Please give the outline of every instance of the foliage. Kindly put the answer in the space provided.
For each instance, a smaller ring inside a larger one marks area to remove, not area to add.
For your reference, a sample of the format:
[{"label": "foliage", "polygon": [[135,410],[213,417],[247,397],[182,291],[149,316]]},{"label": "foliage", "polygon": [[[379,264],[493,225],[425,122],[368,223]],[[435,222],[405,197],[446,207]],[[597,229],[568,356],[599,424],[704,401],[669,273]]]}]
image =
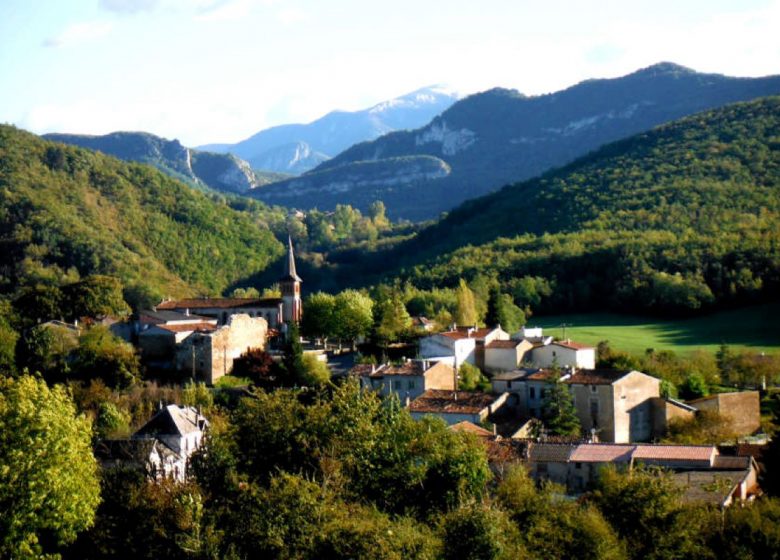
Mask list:
[{"label": "foliage", "polygon": [[356,290],[344,290],[335,296],[334,314],[336,322],[336,333],[339,338],[355,341],[359,337],[368,335],[373,325],[373,302],[370,297]]},{"label": "foliage", "polygon": [[284,381],[284,372],[282,367],[274,361],[270,354],[264,350],[256,348],[254,349],[249,349],[239,357],[234,360],[233,367],[231,374],[236,377],[249,379],[256,386],[268,390],[280,386]]},{"label": "foliage", "polygon": [[441,519],[441,530],[443,534],[444,553],[443,558],[448,560],[475,559],[496,560],[501,559],[512,560],[523,557],[522,550],[519,545],[519,529],[511,524],[507,516],[503,511],[478,504],[469,504],[449,513]]},{"label": "foliage", "polygon": [[304,303],[305,312],[302,319],[301,326],[301,331],[305,336],[316,337],[327,339],[336,335],[338,327],[336,317],[336,305],[335,296],[322,292],[317,292],[308,296]]},{"label": "foliage", "polygon": [[326,363],[319,360],[315,354],[304,354],[303,359],[303,365],[305,369],[305,374],[303,380],[303,385],[310,387],[316,387],[324,385],[330,380],[330,371]]},{"label": "foliage", "polygon": [[49,390],[44,381],[28,376],[15,379],[0,379],[0,512],[0,557],[29,557],[40,554],[43,548],[73,541],[78,533],[93,524],[95,510],[100,500],[97,467],[91,448],[91,424],[82,414],[77,416],[73,402],[62,385]]},{"label": "foliage", "polygon": [[66,326],[42,324],[25,331],[22,337],[18,339],[16,350],[16,361],[20,369],[26,369],[31,372],[37,372],[41,374],[50,382],[61,382],[69,375],[71,367],[71,355],[79,344],[79,335],[77,331]]},{"label": "foliage", "polygon": [[554,382],[548,385],[542,405],[542,419],[546,430],[550,435],[563,436],[571,436],[578,435],[582,430],[573,399],[568,387],[556,376]]},{"label": "foliage", "polygon": [[669,443],[693,445],[700,444],[721,444],[736,440],[737,434],[733,427],[731,418],[709,410],[700,410],[690,418],[675,418],[669,421],[664,441]]},{"label": "foliage", "polygon": [[381,341],[386,343],[396,341],[408,334],[412,325],[412,321],[410,316],[399,292],[393,291],[378,301],[375,307],[376,337]]},{"label": "foliage", "polygon": [[455,320],[458,325],[467,326],[476,326],[478,322],[478,318],[474,294],[462,277],[458,283],[456,291],[456,301]]},{"label": "foliage", "polygon": [[697,373],[691,373],[684,382],[684,383],[679,386],[680,396],[685,399],[690,400],[700,398],[709,395],[709,390],[707,383],[701,375]]},{"label": "foliage", "polygon": [[[111,275],[138,293],[148,290],[165,295],[179,296],[196,292],[218,293],[245,276],[261,271],[284,252],[282,245],[275,240],[264,220],[271,212],[252,214],[235,210],[145,165],[126,163],[100,153],[46,141],[8,126],[0,128],[0,232],[5,258],[0,265],[0,293],[10,293],[18,287],[57,286],[74,282],[92,275]],[[54,306],[41,319],[60,318]]]},{"label": "foliage", "polygon": [[99,406],[97,416],[94,426],[96,436],[101,439],[108,438],[114,438],[128,435],[130,418],[128,413],[118,407],[112,401],[102,401]]},{"label": "foliage", "polygon": [[291,322],[288,326],[288,330],[286,334],[286,339],[283,347],[282,366],[284,372],[283,383],[286,386],[300,385],[305,386],[308,380],[308,370],[303,359],[303,349],[300,338],[299,329],[297,323]]},{"label": "foliage", "polygon": [[71,318],[77,318],[84,317],[101,319],[107,317],[116,317],[120,318],[129,314],[130,309],[123,297],[123,288],[121,283],[117,278],[99,275],[92,275],[79,282],[68,285],[64,295],[68,301],[68,312]]},{"label": "foliage", "polygon": [[513,333],[519,330],[525,323],[525,312],[516,305],[512,297],[508,294],[502,294],[497,286],[491,289],[487,305],[487,312],[485,324],[490,327],[495,327],[500,325],[505,331]]},{"label": "foliage", "polygon": [[199,408],[203,410],[206,415],[214,405],[214,396],[205,383],[192,380],[188,380],[182,390],[182,404],[188,406]]},{"label": "foliage", "polygon": [[108,386],[121,388],[129,386],[139,378],[140,370],[140,361],[134,347],[115,336],[106,327],[97,325],[91,328],[81,335],[78,348],[76,349],[72,368],[75,376],[84,380],[99,378],[106,382]]},{"label": "foliage", "polygon": [[465,362],[458,367],[458,389],[465,391],[478,391],[489,392],[492,388],[489,380],[482,372],[479,368],[467,362]]}]

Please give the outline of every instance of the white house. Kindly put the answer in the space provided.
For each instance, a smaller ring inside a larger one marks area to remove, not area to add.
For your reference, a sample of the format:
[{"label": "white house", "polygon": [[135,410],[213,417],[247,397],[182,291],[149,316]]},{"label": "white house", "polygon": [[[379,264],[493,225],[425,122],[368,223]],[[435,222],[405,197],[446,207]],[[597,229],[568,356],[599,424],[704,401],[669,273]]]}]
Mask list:
[{"label": "white house", "polygon": [[544,368],[552,367],[555,365],[562,368],[589,369],[595,369],[595,348],[590,346],[584,345],[567,340],[565,341],[554,341],[549,344],[536,346],[531,354],[531,361],[535,367]]},{"label": "white house", "polygon": [[481,368],[485,368],[485,347],[495,340],[509,340],[509,334],[500,328],[489,328],[458,327],[454,329],[426,337],[420,340],[420,357],[438,361],[448,361],[457,367],[466,362]]},{"label": "white house", "polygon": [[484,369],[489,372],[501,372],[512,371],[522,364],[533,348],[533,344],[527,340],[513,340],[494,340],[485,346],[485,356]]}]

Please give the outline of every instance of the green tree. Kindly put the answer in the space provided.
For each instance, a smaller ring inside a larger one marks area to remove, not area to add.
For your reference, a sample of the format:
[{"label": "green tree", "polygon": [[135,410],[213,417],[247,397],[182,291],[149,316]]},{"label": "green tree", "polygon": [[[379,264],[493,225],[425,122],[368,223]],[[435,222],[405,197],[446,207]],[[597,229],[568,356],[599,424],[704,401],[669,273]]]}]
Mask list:
[{"label": "green tree", "polygon": [[73,318],[85,317],[101,319],[107,317],[122,317],[130,314],[130,308],[123,298],[123,288],[119,279],[110,276],[92,275],[79,282],[66,286],[65,293],[68,304],[69,316]]},{"label": "green tree", "polygon": [[467,326],[472,326],[476,325],[478,319],[475,298],[474,294],[465,281],[461,277],[456,293],[456,302],[455,320],[458,325]]},{"label": "green tree", "polygon": [[512,560],[524,557],[524,552],[520,544],[520,535],[517,527],[510,523],[508,517],[503,511],[479,504],[468,504],[447,514],[440,520],[444,546],[443,559],[460,560],[464,559],[485,560],[501,559]]},{"label": "green tree", "polygon": [[40,284],[33,286],[26,286],[20,289],[14,301],[14,308],[24,326],[31,326],[41,322],[57,319],[62,319],[64,314],[64,297],[62,292],[58,287]]},{"label": "green tree", "polygon": [[467,362],[465,362],[458,367],[458,389],[466,391],[481,391],[488,392],[492,389],[490,382],[485,376],[479,368]]},{"label": "green tree", "polygon": [[487,313],[485,321],[486,325],[490,327],[495,327],[500,325],[503,329],[511,333],[516,331],[525,324],[525,312],[517,306],[510,295],[501,293],[496,285],[490,292],[487,307]]},{"label": "green tree", "polygon": [[238,358],[234,359],[232,375],[237,377],[249,379],[255,386],[268,390],[281,386],[285,380],[285,374],[284,367],[274,361],[270,354],[264,350],[257,348],[248,350]]},{"label": "green tree", "polygon": [[44,324],[28,329],[18,341],[16,351],[16,359],[20,368],[26,368],[31,372],[41,373],[50,383],[61,382],[65,381],[70,371],[70,357],[74,350],[78,347],[79,339],[78,331],[67,327],[51,324]]},{"label": "green tree", "polygon": [[330,379],[330,371],[326,363],[319,360],[315,354],[304,354],[303,359],[303,365],[306,372],[303,380],[305,386],[321,386],[326,384]]},{"label": "green tree", "polygon": [[373,324],[373,302],[370,297],[356,290],[347,289],[341,292],[335,297],[335,304],[334,315],[337,328],[337,336],[342,339],[349,340],[353,342],[358,338],[369,334]]},{"label": "green tree", "polygon": [[709,395],[709,389],[705,380],[699,373],[690,373],[683,384],[679,388],[680,396],[686,399],[695,399]]},{"label": "green tree", "polygon": [[139,358],[133,346],[115,336],[104,326],[96,325],[81,335],[72,368],[75,376],[85,380],[100,378],[110,387],[121,388],[129,386],[139,378],[140,372],[140,363]]},{"label": "green tree", "polygon": [[18,558],[35,556],[41,553],[44,536],[51,539],[53,546],[73,541],[78,533],[91,525],[100,499],[97,463],[92,454],[90,421],[82,415],[77,415],[73,402],[62,385],[50,389],[43,380],[28,376],[15,379],[0,379],[0,512],[0,556]]},{"label": "green tree", "polygon": [[285,342],[283,349],[282,363],[284,370],[284,376],[285,382],[288,386],[297,385],[306,385],[308,380],[308,371],[303,358],[303,348],[300,339],[300,335],[298,325],[293,321],[288,324],[288,329]]},{"label": "green tree", "polygon": [[376,308],[377,323],[376,330],[376,334],[378,339],[383,342],[393,342],[404,336],[410,330],[412,323],[411,318],[401,298],[400,294],[394,291],[390,297],[379,302]]},{"label": "green tree", "polygon": [[336,299],[333,295],[322,292],[317,292],[310,295],[306,300],[304,304],[305,313],[303,315],[301,326],[301,330],[304,335],[310,337],[318,337],[326,340],[331,337],[336,336],[338,329],[338,325],[336,321]]},{"label": "green tree", "polygon": [[581,426],[572,397],[567,385],[560,381],[556,375],[555,381],[547,386],[546,393],[542,406],[542,418],[545,426],[548,432],[553,435],[566,436],[573,436],[579,434],[581,430]]}]

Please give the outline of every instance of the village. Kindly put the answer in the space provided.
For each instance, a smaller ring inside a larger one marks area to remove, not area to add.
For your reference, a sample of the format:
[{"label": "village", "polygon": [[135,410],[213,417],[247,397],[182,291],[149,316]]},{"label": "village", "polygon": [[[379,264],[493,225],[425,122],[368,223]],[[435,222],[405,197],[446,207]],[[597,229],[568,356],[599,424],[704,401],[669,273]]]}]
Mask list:
[{"label": "village", "polygon": [[[432,322],[418,317],[421,332],[415,356],[391,361],[356,363],[354,352],[335,354],[320,344],[304,343],[302,351],[325,363],[335,358],[340,365],[331,372],[333,383],[354,382],[388,400],[395,400],[416,419],[431,416],[441,419],[451,430],[470,434],[485,446],[492,471],[501,473],[513,464],[522,464],[536,482],[550,481],[561,485],[567,494],[577,495],[590,488],[606,464],[622,469],[658,467],[670,472],[676,484],[684,489],[684,499],[723,507],[753,499],[762,493],[758,484],[763,438],[754,436],[761,430],[759,392],[755,390],[719,393],[686,402],[663,394],[661,380],[637,370],[596,369],[596,348],[567,339],[559,341],[545,334],[542,328],[524,327],[511,334],[500,327],[453,326],[441,332],[432,332]],[[132,325],[123,327],[137,343],[144,364],[159,371],[173,371],[211,387],[233,371],[234,362],[250,351],[266,351],[278,361],[280,348],[305,313],[291,240],[280,282],[281,298],[207,298],[163,301],[153,309],[141,311]],[[129,438],[99,440],[94,451],[104,468],[133,465],[152,479],[188,480],[188,461],[204,440],[210,422],[198,408],[160,402],[159,410]],[[671,423],[713,413],[729,421],[734,440],[695,445],[660,444]],[[577,428],[563,437],[547,429],[550,407],[564,411],[559,420],[574,422]],[[461,371],[474,367],[490,382],[480,390],[462,390]]]}]

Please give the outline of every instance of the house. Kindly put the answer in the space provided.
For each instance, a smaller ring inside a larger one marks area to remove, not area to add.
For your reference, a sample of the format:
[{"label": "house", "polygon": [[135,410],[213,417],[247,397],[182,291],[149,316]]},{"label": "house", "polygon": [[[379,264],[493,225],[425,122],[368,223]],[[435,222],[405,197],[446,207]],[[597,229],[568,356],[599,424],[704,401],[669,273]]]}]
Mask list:
[{"label": "house", "polygon": [[508,394],[496,395],[478,392],[455,391],[449,390],[428,390],[412,401],[409,406],[409,410],[413,418],[419,419],[427,415],[440,416],[449,426],[463,421],[467,421],[478,424],[486,420],[505,403]]},{"label": "house", "polygon": [[420,357],[440,361],[448,361],[457,368],[463,363],[467,362],[481,369],[485,367],[485,347],[496,340],[508,340],[510,335],[499,327],[495,328],[456,327],[448,331],[436,334],[420,339]]},{"label": "house", "polygon": [[564,485],[570,493],[577,494],[586,490],[597,478],[601,469],[607,465],[614,465],[621,469],[630,470],[639,465],[661,467],[672,472],[672,480],[684,489],[684,499],[693,502],[710,502],[724,507],[736,500],[744,500],[757,491],[757,465],[751,457],[722,456],[715,446],[669,445],[580,444],[530,443],[526,452],[530,475],[537,480],[549,480]]},{"label": "house", "polygon": [[301,284],[303,280],[297,275],[291,238],[288,236],[287,256],[284,262],[284,270],[279,282],[282,298],[195,298],[163,301],[155,307],[154,312],[171,311],[187,314],[194,314],[217,319],[219,325],[226,325],[231,315],[238,314],[245,314],[253,318],[264,318],[270,328],[279,329],[291,321],[299,322],[302,316]]},{"label": "house", "polygon": [[423,316],[415,316],[411,318],[412,320],[412,328],[418,331],[425,332],[429,332],[433,331],[435,327],[435,323],[431,320]]},{"label": "house", "polygon": [[563,381],[570,389],[582,428],[586,433],[590,432],[600,441],[618,443],[624,443],[650,440],[653,435],[653,416],[652,399],[660,395],[660,380],[637,371],[607,370],[588,369],[578,371]]},{"label": "house", "polygon": [[595,348],[590,346],[577,343],[570,340],[563,341],[554,341],[547,344],[536,344],[531,355],[531,362],[533,366],[541,368],[548,368],[557,366],[561,368],[586,369],[595,369]]},{"label": "house", "polygon": [[488,372],[504,372],[517,369],[530,353],[534,346],[532,343],[525,339],[519,340],[510,339],[506,340],[497,339],[489,343],[485,346],[485,354],[484,369]]},{"label": "house", "polygon": [[543,404],[550,384],[554,382],[556,377],[561,378],[567,375],[551,369],[529,368],[522,368],[494,375],[490,382],[495,393],[509,392],[507,404],[516,409],[519,416],[526,418],[532,417],[541,418]]},{"label": "house", "polygon": [[523,326],[518,332],[513,334],[511,338],[517,340],[526,340],[535,345],[549,345],[553,340],[553,336],[545,336],[543,333],[543,328],[539,327],[531,327]]},{"label": "house", "polygon": [[686,404],[701,412],[705,410],[715,412],[728,419],[730,427],[739,435],[751,435],[760,429],[760,396],[758,391],[742,391],[716,394],[690,401]]},{"label": "house", "polygon": [[219,327],[192,332],[177,344],[175,359],[176,369],[190,374],[192,378],[203,381],[212,386],[218,379],[232,371],[234,360],[249,350],[265,348],[267,335],[268,325],[265,319],[244,314],[232,314],[227,323]]},{"label": "house", "polygon": [[[165,369],[173,367],[177,348],[188,336],[195,332],[210,332],[217,329],[217,320],[198,316],[191,316],[192,320],[182,321],[175,321],[155,324],[149,323],[141,323],[142,329],[138,335],[138,343],[141,353],[142,360],[148,365]],[[166,312],[177,315],[187,316],[173,312]]]},{"label": "house", "polygon": [[449,390],[454,390],[456,373],[453,366],[445,362],[430,362],[426,360],[407,360],[400,364],[382,364],[378,366],[365,364],[359,365],[350,370],[349,374],[360,378],[361,387],[375,390],[385,397],[394,394],[406,405],[430,389]]},{"label": "house", "polygon": [[163,407],[145,424],[127,440],[105,440],[98,443],[95,453],[103,468],[111,468],[120,466],[141,469],[152,479],[170,478],[180,482],[186,479],[189,458],[201,445],[208,422],[196,408],[176,405],[169,405]]}]

